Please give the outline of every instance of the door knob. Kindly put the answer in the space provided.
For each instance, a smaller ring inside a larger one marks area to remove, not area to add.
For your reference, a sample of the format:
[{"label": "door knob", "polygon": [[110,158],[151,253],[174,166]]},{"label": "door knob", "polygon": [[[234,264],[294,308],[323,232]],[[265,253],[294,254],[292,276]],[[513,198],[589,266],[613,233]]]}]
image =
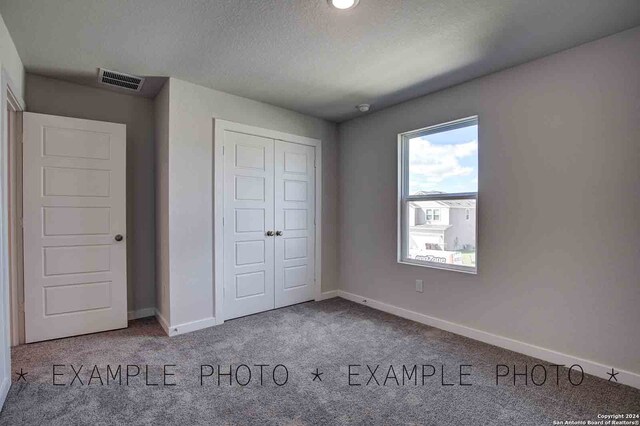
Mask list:
[{"label": "door knob", "polygon": [[266,234],[268,236],[274,236],[274,232],[270,230],[271,231],[267,231]]},{"label": "door knob", "polygon": [[123,240],[123,236],[121,234],[117,234],[114,239],[119,242]]},{"label": "door knob", "polygon": [[278,236],[282,236],[283,234],[283,232],[281,231],[276,231],[275,235]]}]

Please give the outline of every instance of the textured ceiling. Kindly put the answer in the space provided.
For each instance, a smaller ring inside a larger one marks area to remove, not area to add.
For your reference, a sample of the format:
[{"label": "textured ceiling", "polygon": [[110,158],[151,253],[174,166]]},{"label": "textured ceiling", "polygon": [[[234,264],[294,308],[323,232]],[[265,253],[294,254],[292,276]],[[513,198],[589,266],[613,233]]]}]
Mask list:
[{"label": "textured ceiling", "polygon": [[[359,6],[346,12],[330,8],[324,0],[0,0],[0,10],[28,72],[86,83],[95,81],[97,66],[145,76],[169,76],[331,120],[341,121],[360,114],[354,107],[360,103],[372,103],[374,110],[626,29],[640,24],[640,0],[361,0]],[[149,97],[157,89],[157,85],[146,90]]]}]

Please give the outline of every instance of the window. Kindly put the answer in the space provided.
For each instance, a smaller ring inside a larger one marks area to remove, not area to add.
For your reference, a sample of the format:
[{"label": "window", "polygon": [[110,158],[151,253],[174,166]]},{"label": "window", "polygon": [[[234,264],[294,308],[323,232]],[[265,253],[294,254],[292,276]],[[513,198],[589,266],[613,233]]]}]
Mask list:
[{"label": "window", "polygon": [[477,116],[406,133],[399,134],[399,181],[398,262],[473,273],[477,272],[476,232],[478,177],[478,123]]}]

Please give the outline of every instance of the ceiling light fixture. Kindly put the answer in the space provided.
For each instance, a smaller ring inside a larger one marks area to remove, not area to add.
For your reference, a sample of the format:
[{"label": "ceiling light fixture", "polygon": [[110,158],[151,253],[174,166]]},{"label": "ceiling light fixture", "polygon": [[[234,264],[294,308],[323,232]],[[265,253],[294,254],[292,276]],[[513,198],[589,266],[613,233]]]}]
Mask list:
[{"label": "ceiling light fixture", "polygon": [[335,8],[342,10],[345,10],[354,8],[359,2],[359,0],[328,0],[328,3]]},{"label": "ceiling light fixture", "polygon": [[369,111],[370,109],[370,105],[368,104],[361,104],[355,107],[359,110],[359,111],[364,113]]}]

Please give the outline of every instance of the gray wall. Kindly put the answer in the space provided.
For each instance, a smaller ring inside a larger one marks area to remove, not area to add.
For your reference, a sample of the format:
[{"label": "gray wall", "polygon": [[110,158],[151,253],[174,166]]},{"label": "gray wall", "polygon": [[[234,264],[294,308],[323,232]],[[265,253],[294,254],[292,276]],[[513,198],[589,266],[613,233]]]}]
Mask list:
[{"label": "gray wall", "polygon": [[169,273],[169,182],[169,84],[168,80],[154,100],[155,150],[155,176],[156,248],[156,284],[156,307],[164,322],[170,323]]},{"label": "gray wall", "polygon": [[2,17],[0,15],[0,64],[14,84],[14,95],[24,101],[25,72],[24,67],[8,30]]},{"label": "gray wall", "polygon": [[168,229],[160,232],[169,235],[169,283],[163,282],[160,286],[169,288],[170,298],[170,326],[209,319],[214,316],[213,272],[213,119],[218,118],[322,140],[323,169],[322,220],[322,291],[337,289],[337,235],[336,231],[337,175],[337,153],[336,124],[263,103],[214,90],[172,78],[169,82],[169,129],[168,170],[161,173],[168,173]]},{"label": "gray wall", "polygon": [[146,308],[155,307],[155,233],[154,185],[154,147],[153,143],[154,123],[153,100],[70,83],[30,74],[26,75],[26,96],[27,110],[31,112],[127,124],[127,251],[128,307],[130,311]]},{"label": "gray wall", "polygon": [[[640,225],[640,27],[473,81],[344,123],[339,126],[339,161],[340,289],[431,316],[589,360],[640,373]],[[479,114],[479,272],[475,275],[396,264],[397,133]],[[415,279],[424,279],[424,294],[415,293]]]}]

